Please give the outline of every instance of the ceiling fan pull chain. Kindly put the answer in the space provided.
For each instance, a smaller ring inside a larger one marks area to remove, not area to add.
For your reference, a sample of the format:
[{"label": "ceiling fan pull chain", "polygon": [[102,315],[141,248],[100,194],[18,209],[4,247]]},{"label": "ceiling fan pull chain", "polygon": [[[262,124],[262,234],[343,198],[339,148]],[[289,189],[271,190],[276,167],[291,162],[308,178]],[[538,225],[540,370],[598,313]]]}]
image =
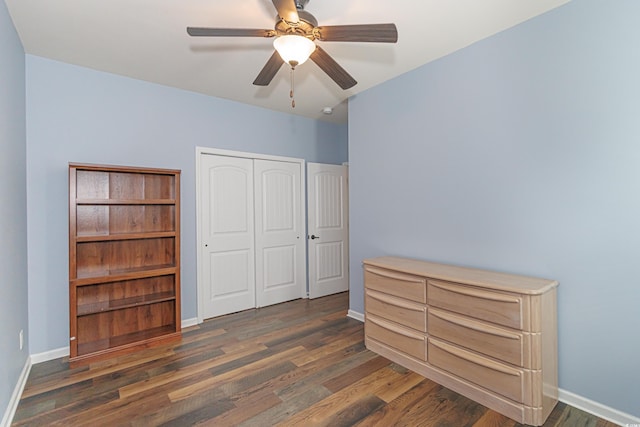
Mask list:
[{"label": "ceiling fan pull chain", "polygon": [[291,83],[290,92],[290,97],[292,100],[291,104],[292,108],[295,108],[294,89],[294,73],[295,69],[292,65],[290,72],[290,85]]}]

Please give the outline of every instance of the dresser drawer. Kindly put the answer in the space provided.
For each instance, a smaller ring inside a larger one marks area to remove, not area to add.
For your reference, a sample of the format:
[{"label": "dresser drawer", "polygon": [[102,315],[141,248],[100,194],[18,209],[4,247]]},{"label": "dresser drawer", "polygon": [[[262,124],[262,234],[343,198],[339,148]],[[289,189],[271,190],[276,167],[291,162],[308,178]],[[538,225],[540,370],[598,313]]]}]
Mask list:
[{"label": "dresser drawer", "polygon": [[498,292],[436,280],[428,280],[428,305],[467,315],[479,319],[517,329],[523,329],[524,325],[523,316],[523,296]]},{"label": "dresser drawer", "polygon": [[540,368],[536,366],[532,366],[531,355],[531,348],[532,334],[507,329],[466,317],[436,309],[430,308],[428,315],[428,334],[450,342],[521,367],[533,369]]},{"label": "dresser drawer", "polygon": [[375,315],[395,322],[422,332],[426,332],[426,306],[421,304],[395,297],[379,292],[367,289],[365,299],[366,313]]},{"label": "dresser drawer", "polygon": [[422,277],[366,265],[364,271],[365,288],[379,291],[397,296],[417,302],[426,303],[426,279]]},{"label": "dresser drawer", "polygon": [[532,395],[532,384],[541,385],[541,371],[515,368],[460,348],[451,344],[429,337],[428,342],[428,362],[434,366],[510,399],[516,402],[535,407],[540,406],[539,397],[534,399]]},{"label": "dresser drawer", "polygon": [[426,350],[425,335],[374,316],[372,315],[367,315],[365,326],[365,332],[366,336],[403,352],[413,357],[422,361],[426,361]]}]

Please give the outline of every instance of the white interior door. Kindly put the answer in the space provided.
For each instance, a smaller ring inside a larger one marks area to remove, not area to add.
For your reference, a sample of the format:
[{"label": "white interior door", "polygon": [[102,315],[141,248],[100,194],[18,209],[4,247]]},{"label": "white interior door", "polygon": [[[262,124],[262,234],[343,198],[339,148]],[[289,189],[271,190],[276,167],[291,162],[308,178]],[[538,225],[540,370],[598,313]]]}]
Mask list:
[{"label": "white interior door", "polygon": [[301,171],[301,163],[295,163],[265,160],[254,160],[256,275],[256,294],[258,307],[274,304],[302,297],[306,288],[304,228],[303,217],[301,213],[302,204]]},{"label": "white interior door", "polygon": [[309,266],[309,298],[315,298],[340,292],[347,291],[349,286],[348,275],[348,195],[347,166],[307,163],[308,230]]},{"label": "white interior door", "polygon": [[200,159],[201,221],[201,285],[201,301],[202,318],[208,318],[255,307],[255,270],[254,222],[253,159],[208,155],[201,155]]}]

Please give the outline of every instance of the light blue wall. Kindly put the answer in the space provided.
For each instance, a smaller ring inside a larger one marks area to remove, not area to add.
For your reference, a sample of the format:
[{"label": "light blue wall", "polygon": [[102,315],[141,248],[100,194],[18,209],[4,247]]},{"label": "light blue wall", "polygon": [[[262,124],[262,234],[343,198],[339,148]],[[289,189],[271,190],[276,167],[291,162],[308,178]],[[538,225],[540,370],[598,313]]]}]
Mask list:
[{"label": "light blue wall", "polygon": [[302,158],[313,162],[340,163],[347,160],[347,126],[330,124],[140,81],[27,55],[27,143],[29,231],[29,294],[31,353],[40,353],[68,345],[68,162],[79,162],[182,169],[182,247],[182,317],[187,319],[196,317],[195,147],[200,146]]},{"label": "light blue wall", "polygon": [[25,96],[25,57],[22,45],[18,37],[4,2],[0,0],[0,237],[0,420],[5,412],[16,384],[29,354],[28,345],[19,350],[19,331],[23,329],[26,341],[28,332],[27,285],[26,153]]},{"label": "light blue wall", "polygon": [[363,312],[362,258],[390,254],[550,278],[559,280],[559,381],[562,389],[640,417],[640,277],[637,270],[640,243],[640,1],[575,0],[569,4],[351,98],[349,114],[351,265],[351,309]]}]

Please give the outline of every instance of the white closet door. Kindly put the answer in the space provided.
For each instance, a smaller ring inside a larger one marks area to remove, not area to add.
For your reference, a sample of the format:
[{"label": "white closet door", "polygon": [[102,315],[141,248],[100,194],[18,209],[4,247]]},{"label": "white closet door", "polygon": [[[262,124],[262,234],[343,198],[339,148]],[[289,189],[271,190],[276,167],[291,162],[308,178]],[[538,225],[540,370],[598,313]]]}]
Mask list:
[{"label": "white closet door", "polygon": [[257,306],[261,307],[303,297],[306,289],[306,268],[303,218],[302,213],[301,164],[267,160],[254,160],[256,267],[256,286]]},{"label": "white closet door", "polygon": [[315,298],[340,292],[347,291],[349,287],[348,266],[348,197],[347,166],[307,163],[307,179],[309,251],[309,298]]},{"label": "white closet door", "polygon": [[201,178],[201,254],[202,266],[201,277],[203,281],[201,294],[203,298],[202,305],[203,319],[256,307],[255,293],[254,222],[253,161],[250,159],[211,155],[202,155],[200,167]]}]

